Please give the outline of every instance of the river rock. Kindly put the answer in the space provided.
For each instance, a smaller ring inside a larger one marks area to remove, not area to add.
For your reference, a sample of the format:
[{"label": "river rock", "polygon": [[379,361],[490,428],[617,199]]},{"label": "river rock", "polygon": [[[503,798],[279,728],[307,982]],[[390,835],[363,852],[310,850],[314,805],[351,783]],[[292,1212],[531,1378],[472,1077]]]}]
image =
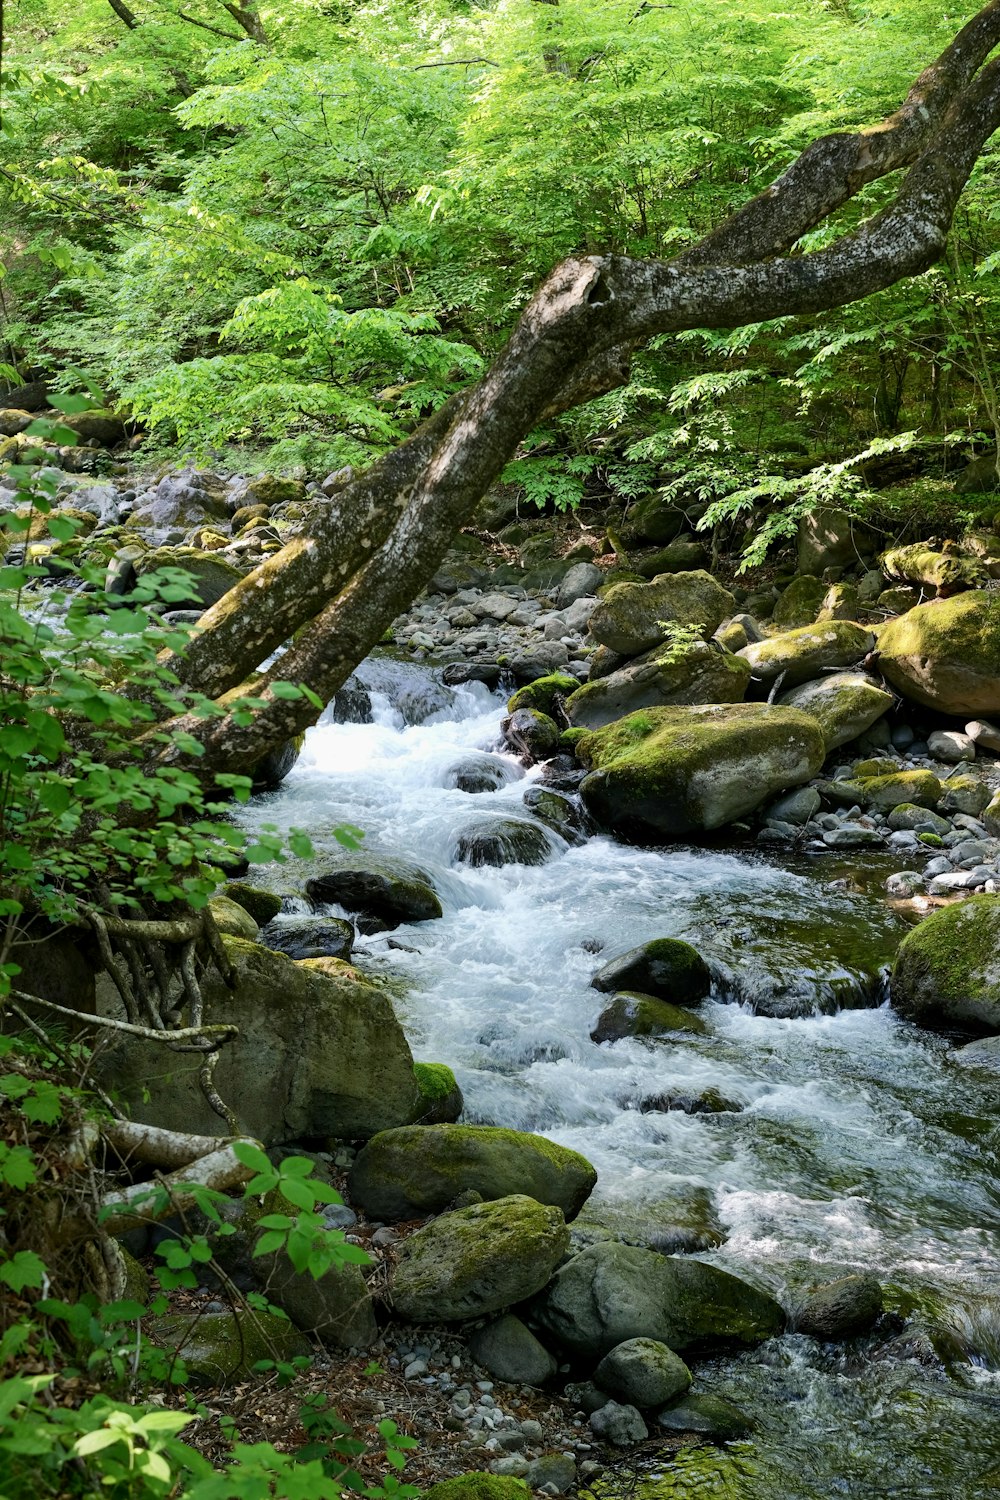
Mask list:
[{"label": "river rock", "polygon": [[920,769],[904,771],[864,778],[860,782],[862,800],[866,808],[878,811],[888,812],[902,805],[915,805],[932,808],[938,804],[942,791],[942,784],[932,772]]},{"label": "river rock", "polygon": [[785,688],[790,688],[818,677],[831,669],[841,669],[853,666],[862,660],[874,647],[875,637],[871,632],[854,623],[846,621],[830,621],[784,632],[743,648],[738,654],[749,663],[754,679],[768,686],[780,677]]},{"label": "river rock", "polygon": [[330,918],[307,918],[270,922],[264,931],[261,938],[267,946],[296,960],[329,957],[345,960],[350,960],[355,935],[353,925],[344,919]]},{"label": "river rock", "polygon": [[617,723],[582,736],[577,746],[578,757],[591,769],[580,790],[596,821],[616,831],[670,837],[718,828],[755,810],[777,793],[806,782],[817,774],[825,757],[825,742],[816,720],[796,710],[760,704],[649,709],[629,716]]},{"label": "river rock", "polygon": [[752,1345],[781,1332],[786,1322],[781,1308],[769,1295],[740,1279],[713,1266],[686,1258],[670,1257],[610,1240],[589,1246],[560,1269],[536,1305],[537,1323],[570,1357],[599,1358],[624,1341],[639,1337],[658,1340],[676,1352],[705,1343],[731,1343]]},{"label": "river rock", "polygon": [[815,622],[828,592],[828,585],[813,574],[800,574],[788,585],[775,605],[772,618],[774,624],[784,631],[804,627]]},{"label": "river rock", "polygon": [[127,523],[129,529],[173,530],[178,529],[188,530],[207,523],[227,522],[226,485],[211,472],[187,470],[181,473],[163,476],[152,491],[139,495]]},{"label": "river rock", "polygon": [[805,1301],[794,1321],[795,1330],[825,1342],[835,1342],[851,1338],[870,1329],[881,1315],[883,1304],[882,1288],[876,1277],[868,1273],[839,1278],[815,1290]]},{"label": "river rock", "polygon": [[1000,897],[983,894],[937,910],[906,935],[896,955],[890,986],[891,1003],[901,1014],[921,1023],[994,1034],[1000,1033]]},{"label": "river rock", "polygon": [[[386,996],[348,967],[323,959],[297,963],[278,953],[239,938],[221,938],[236,974],[232,991],[213,968],[200,980],[207,1013],[214,1024],[233,1023],[240,1034],[221,1048],[214,1078],[219,1094],[235,1108],[242,1131],[267,1145],[310,1137],[360,1138],[405,1122],[411,1117],[417,1094],[411,1052]],[[97,1061],[101,1077],[112,1085],[134,1119],[171,1129],[208,1135],[229,1134],[224,1121],[207,1105],[198,1082],[200,1054],[164,1054],[163,1046],[137,1038],[116,1038]]]},{"label": "river rock", "polygon": [[689,536],[680,536],[666,546],[638,562],[635,570],[643,577],[649,579],[660,575],[702,569],[708,565],[709,557],[704,545]]},{"label": "river rock", "polygon": [[974,1067],[983,1071],[1000,1073],[1000,1034],[980,1038],[953,1050],[949,1055],[950,1060],[963,1066]]},{"label": "river rock", "polygon": [[248,769],[252,783],[252,790],[256,793],[276,790],[294,767],[302,747],[303,737],[294,736],[276,745]]},{"label": "river rock", "polygon": [[311,1354],[310,1345],[303,1335],[289,1322],[268,1311],[250,1310],[238,1312],[175,1312],[148,1320],[144,1326],[144,1336],[171,1356],[176,1354],[185,1366],[191,1385],[224,1386],[237,1377],[253,1381],[252,1367],[260,1360],[289,1360]]},{"label": "river rock", "polygon": [[977,817],[984,812],[990,800],[990,789],[986,783],[971,775],[957,775],[950,777],[942,783],[943,789],[938,805],[943,813]]},{"label": "river rock", "polygon": [[692,944],[671,937],[652,940],[619,955],[601,967],[591,981],[592,987],[604,993],[616,991],[639,991],[644,998],[651,996],[675,1006],[695,1006],[708,996],[712,979],[707,965]]},{"label": "river rock", "polygon": [[442,1210],[461,1193],[474,1189],[487,1201],[521,1194],[560,1208],[568,1220],[576,1216],[597,1181],[596,1171],[584,1157],[543,1137],[500,1127],[445,1124],[389,1130],[374,1137],[360,1152],[350,1173],[350,1198],[373,1218],[395,1220],[419,1217]]},{"label": "river rock", "polygon": [[910,803],[903,803],[895,806],[889,813],[887,819],[888,827],[894,831],[928,832],[941,837],[951,832],[951,825],[947,819],[926,808]]},{"label": "river rock", "polygon": [[239,881],[230,881],[223,887],[222,894],[243,907],[260,927],[265,927],[282,909],[281,897],[263,888]]},{"label": "river rock", "polygon": [[906,697],[926,707],[965,718],[1000,712],[1000,598],[995,592],[977,590],[923,604],[888,622],[878,636],[879,667],[886,679]]},{"label": "river rock", "polygon": [[873,533],[858,518],[838,508],[821,505],[800,520],[798,531],[798,569],[800,573],[821,575],[827,568],[853,566],[861,558],[875,551]]},{"label": "river rock", "polygon": [[578,844],[585,842],[590,826],[589,819],[578,801],[562,793],[536,783],[527,788],[523,797],[524,806],[538,820],[568,842]]},{"label": "river rock", "polygon": [[590,619],[590,632],[594,641],[626,656],[637,656],[664,642],[664,621],[697,628],[706,640],[735,609],[734,597],[702,569],[691,572],[661,576],[648,583],[620,583],[609,588]]},{"label": "river rock", "polygon": [[604,580],[604,573],[592,563],[581,561],[574,564],[566,573],[557,591],[555,600],[557,608],[561,610],[567,608],[578,600],[593,595]]},{"label": "river rock", "polygon": [[993,755],[1000,755],[1000,727],[984,720],[972,720],[965,725],[965,732],[974,742],[978,750],[984,750]]},{"label": "river rock", "polygon": [[445,772],[444,785],[469,794],[476,794],[495,791],[523,774],[520,768],[516,768],[508,761],[496,755],[468,755]]},{"label": "river rock", "polygon": [[781,695],[778,704],[808,713],[819,722],[828,752],[855,739],[885,714],[893,704],[892,695],[884,691],[873,677],[861,672],[838,672],[808,682]]},{"label": "river rock", "polygon": [[535,680],[518,689],[508,700],[508,712],[511,716],[522,709],[534,709],[550,717],[557,713],[559,703],[573,693],[580,686],[576,678],[564,673],[550,673]]},{"label": "river rock", "polygon": [[742,701],[750,676],[750,667],[738,657],[699,640],[674,659],[669,647],[657,648],[607,676],[579,687],[567,700],[566,709],[571,725],[592,729],[600,728],[636,710],[669,704],[729,703]]},{"label": "river rock", "polygon": [[820,810],[822,803],[820,793],[812,786],[801,788],[786,794],[776,800],[767,810],[766,816],[768,821],[791,824],[795,828],[803,826]]},{"label": "river rock", "polygon": [[252,942],[260,942],[261,934],[258,925],[242,905],[223,895],[216,895],[209,901],[209,911],[220,933],[243,938]]},{"label": "river rock", "polygon": [[521,1479],[514,1477],[482,1472],[474,1472],[456,1476],[433,1485],[425,1493],[425,1500],[530,1500],[530,1491]]},{"label": "river rock", "polygon": [[16,408],[5,408],[0,411],[0,437],[12,437],[24,431],[35,419],[32,414],[25,410]]},{"label": "river rock", "polygon": [[508,1313],[474,1333],[470,1340],[470,1351],[474,1359],[496,1379],[510,1383],[543,1386],[556,1374],[557,1362],[516,1315]]},{"label": "river rock", "polygon": [[463,1096],[452,1069],[446,1064],[419,1062],[414,1064],[414,1075],[420,1092],[410,1124],[426,1125],[454,1123],[462,1113],[464,1106]]},{"label": "river rock", "polygon": [[378,1338],[378,1329],[371,1299],[361,1267],[352,1263],[332,1266],[317,1279],[307,1272],[296,1273],[286,1253],[255,1256],[253,1263],[255,1276],[270,1301],[287,1313],[293,1324],[304,1332],[315,1334],[324,1344],[338,1348],[367,1348]]},{"label": "river rock", "polygon": [[669,543],[686,530],[689,524],[685,510],[677,502],[655,490],[635,505],[629,516],[630,525],[635,535],[650,542],[664,545]]},{"label": "river rock", "polygon": [[542,1289],[565,1254],[570,1240],[561,1210],[522,1195],[513,1195],[441,1215],[402,1242],[390,1289],[396,1315],[413,1322],[466,1321],[516,1305]]},{"label": "river rock", "polygon": [[974,760],[976,753],[976,743],[969,735],[953,730],[935,730],[927,738],[928,755],[933,759],[946,764],[958,764],[966,760]]},{"label": "river rock", "polygon": [[171,599],[171,606],[176,609],[185,608],[205,609],[214,604],[242,579],[243,571],[234,564],[213,553],[186,546],[162,546],[144,550],[133,559],[134,572],[141,580],[155,570],[168,569],[181,570],[188,575],[184,599]]},{"label": "river rock", "polygon": [[628,1037],[656,1037],[675,1030],[698,1034],[707,1034],[708,1026],[689,1010],[650,996],[633,992],[624,992],[614,996],[610,1003],[601,1013],[590,1035],[595,1043],[613,1042]]},{"label": "river rock", "polygon": [[376,919],[387,927],[439,918],[443,915],[440,901],[423,870],[403,862],[355,852],[342,858],[340,862],[307,880],[305,890],[312,901],[334,903]]},{"label": "river rock", "polygon": [[611,1400],[590,1415],[590,1427],[598,1438],[621,1447],[629,1447],[645,1441],[649,1436],[647,1427],[640,1413],[636,1407]]},{"label": "river rock", "polygon": [[488,866],[499,867],[511,864],[534,866],[544,864],[553,854],[552,845],[544,830],[537,824],[510,818],[492,818],[481,820],[459,831],[455,845],[455,856],[458,861],[476,867]]},{"label": "river rock", "polygon": [[737,1441],[750,1435],[755,1428],[752,1419],[730,1402],[710,1394],[688,1394],[683,1399],[657,1414],[656,1422],[661,1430],[670,1434],[691,1433],[718,1443]]},{"label": "river rock", "polygon": [[545,760],[558,751],[561,731],[555,721],[545,713],[531,708],[519,708],[501,722],[501,731],[508,744],[529,763]]},{"label": "river rock", "polygon": [[641,1409],[663,1406],[685,1393],[691,1384],[691,1372],[681,1359],[665,1344],[654,1339],[640,1337],[624,1341],[606,1354],[595,1369],[593,1379],[598,1386],[620,1400]]}]

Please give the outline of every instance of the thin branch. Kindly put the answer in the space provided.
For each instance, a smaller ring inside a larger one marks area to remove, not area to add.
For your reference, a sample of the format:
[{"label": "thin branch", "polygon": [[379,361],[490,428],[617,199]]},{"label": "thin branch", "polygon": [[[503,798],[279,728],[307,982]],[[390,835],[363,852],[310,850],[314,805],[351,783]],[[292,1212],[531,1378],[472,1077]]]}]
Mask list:
[{"label": "thin branch", "polygon": [[433,68],[484,65],[499,68],[500,64],[488,58],[482,57],[464,59],[444,60],[414,65],[412,70],[416,71]]},{"label": "thin branch", "polygon": [[241,36],[216,27],[193,16],[183,11],[178,11],[177,14],[179,19],[208,32],[228,40],[239,42],[243,40]]},{"label": "thin branch", "polygon": [[239,1028],[231,1023],[194,1026],[172,1030],[158,1030],[109,1017],[98,1016],[66,1007],[52,1001],[11,988],[9,995],[22,1005],[39,1006],[89,1026],[93,1025],[170,1045],[176,1042],[192,1040],[197,1038],[212,1039],[213,1046],[222,1045],[239,1035]]}]

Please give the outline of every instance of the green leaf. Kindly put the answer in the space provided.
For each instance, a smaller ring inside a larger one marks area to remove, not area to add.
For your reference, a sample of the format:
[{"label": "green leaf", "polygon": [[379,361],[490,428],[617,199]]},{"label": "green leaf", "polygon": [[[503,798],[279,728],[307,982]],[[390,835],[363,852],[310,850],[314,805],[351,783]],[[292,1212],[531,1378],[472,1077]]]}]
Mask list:
[{"label": "green leaf", "polygon": [[35,1252],[27,1250],[16,1251],[11,1258],[0,1263],[0,1280],[18,1294],[27,1289],[39,1290],[44,1286],[47,1273],[45,1264]]}]

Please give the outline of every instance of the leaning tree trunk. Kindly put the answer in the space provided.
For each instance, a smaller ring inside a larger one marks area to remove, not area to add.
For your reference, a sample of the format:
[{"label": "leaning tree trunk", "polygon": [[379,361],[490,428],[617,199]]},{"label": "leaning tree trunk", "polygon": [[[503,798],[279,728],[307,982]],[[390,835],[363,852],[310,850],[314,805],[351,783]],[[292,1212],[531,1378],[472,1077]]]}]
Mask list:
[{"label": "leaning tree trunk", "polygon": [[[958,199],[981,151],[1000,122],[1000,59],[987,61],[1000,40],[1000,0],[991,0],[916,81],[900,109],[859,133],[837,133],[814,142],[774,183],[686,253],[667,263],[609,255],[570,257],[553,270],[529,303],[503,352],[475,385],[450,399],[414,436],[345,487],[304,535],[264,562],[204,615],[188,651],[170,663],[187,686],[220,702],[220,717],[172,721],[202,742],[201,772],[240,771],[314,720],[317,712],[306,700],[275,697],[275,682],[304,683],[327,702],[432,576],[450,543],[523,439],[539,421],[627,382],[630,352],[654,334],[703,327],[729,328],[794,314],[811,314],[848,304],[925,270],[942,255]],[[860,227],[811,254],[794,254],[795,243],[873,180],[907,168],[894,202]],[[248,691],[262,701],[249,723],[230,706]],[[294,643],[273,667],[254,678],[258,664],[296,632]],[[179,760],[180,750],[155,752]]]}]

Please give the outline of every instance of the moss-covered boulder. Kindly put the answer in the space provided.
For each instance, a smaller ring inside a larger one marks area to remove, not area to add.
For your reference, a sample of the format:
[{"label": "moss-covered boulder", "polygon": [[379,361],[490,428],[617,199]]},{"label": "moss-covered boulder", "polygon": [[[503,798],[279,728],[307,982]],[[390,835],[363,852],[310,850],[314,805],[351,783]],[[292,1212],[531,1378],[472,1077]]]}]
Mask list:
[{"label": "moss-covered boulder", "polygon": [[425,1494],[425,1500],[529,1500],[531,1492],[523,1481],[511,1476],[502,1476],[480,1472],[473,1472],[453,1477],[433,1485]]},{"label": "moss-covered boulder", "polygon": [[978,558],[951,551],[944,552],[922,542],[887,550],[879,557],[879,566],[887,578],[934,589],[941,595],[948,595],[972,588],[981,588],[988,579],[987,571]]},{"label": "moss-covered boulder", "polygon": [[552,856],[553,846],[547,834],[539,824],[511,818],[486,818],[478,821],[459,831],[455,844],[455,856],[459,862],[476,867],[486,866],[499,867],[511,864],[535,866],[543,864]]},{"label": "moss-covered boulder", "polygon": [[95,442],[104,448],[114,448],[126,438],[125,424],[122,418],[109,409],[96,409],[60,416],[60,423],[75,432],[80,440],[86,442]]},{"label": "moss-covered boulder", "polygon": [[850,621],[832,621],[783,632],[743,648],[738,654],[749,663],[754,679],[768,686],[781,677],[786,688],[791,688],[831,670],[852,667],[861,661],[875,646],[873,633]]},{"label": "moss-covered boulder", "polygon": [[674,500],[658,491],[653,491],[636,504],[628,517],[631,532],[635,537],[665,546],[687,529],[690,523],[683,507]]},{"label": "moss-covered boulder", "polygon": [[552,717],[536,708],[521,707],[507,716],[501,723],[501,731],[508,745],[529,764],[549,758],[557,752],[559,744],[560,727]]},{"label": "moss-covered boulder", "polygon": [[535,1308],[537,1323],[569,1356],[598,1359],[624,1341],[640,1337],[658,1340],[676,1352],[707,1343],[755,1344],[781,1332],[786,1322],[782,1309],[767,1293],[714,1266],[684,1258],[666,1256],[609,1240],[590,1246],[559,1269]]},{"label": "moss-covered boulder", "polygon": [[597,1172],[580,1154],[540,1136],[499,1127],[442,1124],[395,1129],[379,1133],[360,1151],[349,1176],[351,1200],[375,1219],[400,1220],[437,1213],[465,1191],[474,1190],[487,1200],[525,1194],[543,1204],[558,1206],[568,1220],[576,1216],[596,1183]]},{"label": "moss-covered boulder", "polygon": [[737,656],[699,640],[677,657],[669,647],[656,648],[618,671],[577,688],[567,700],[566,711],[573,726],[595,729],[613,722],[636,710],[671,704],[733,703],[742,701],[750,678],[750,667]]},{"label": "moss-covered boulder", "polygon": [[304,501],[306,494],[306,488],[303,481],[265,473],[256,476],[249,481],[246,492],[248,505],[263,505],[270,509],[278,505]]},{"label": "moss-covered boulder", "polygon": [[722,1398],[708,1394],[689,1395],[658,1413],[656,1421],[659,1429],[670,1434],[690,1434],[720,1443],[737,1441],[750,1435],[754,1429],[754,1421],[736,1406]]},{"label": "moss-covered boulder", "polygon": [[[363,1138],[411,1119],[417,1093],[409,1045],[383,991],[363,981],[357,972],[330,959],[300,964],[263,946],[234,937],[222,937],[236,976],[232,990],[213,969],[201,979],[206,1011],[213,1024],[233,1024],[239,1033],[222,1047],[214,1078],[219,1093],[236,1111],[242,1131],[269,1144],[313,1137]],[[209,1107],[199,1086],[200,1054],[166,1053],[157,1043],[116,1035],[113,1043],[98,1059],[98,1069],[138,1120],[172,1129],[210,1135],[228,1134],[225,1122]]]},{"label": "moss-covered boulder", "polygon": [[455,1123],[464,1109],[464,1099],[452,1069],[445,1064],[419,1062],[414,1065],[414,1074],[418,1089],[418,1097],[411,1123],[425,1125]]},{"label": "moss-covered boulder", "polygon": [[407,923],[440,918],[443,913],[440,901],[424,871],[401,861],[352,852],[306,881],[306,893],[312,901],[339,904],[347,910],[376,919],[387,928]]},{"label": "moss-covered boulder", "polygon": [[886,624],[878,634],[879,667],[886,679],[906,698],[943,713],[971,717],[1000,712],[1000,594],[978,590],[920,605]]},{"label": "moss-covered boulder", "polygon": [[940,811],[949,814],[961,813],[977,818],[984,812],[991,800],[990,786],[977,777],[969,775],[959,775],[950,777],[942,783],[942,792],[939,802]]},{"label": "moss-covered boulder", "polygon": [[614,996],[611,1001],[602,1011],[591,1033],[591,1039],[598,1044],[633,1037],[644,1038],[661,1036],[677,1030],[697,1034],[707,1034],[708,1026],[690,1011],[656,998],[636,992],[623,992]]},{"label": "moss-covered boulder", "polygon": [[873,810],[886,812],[904,804],[912,804],[929,808],[935,807],[940,799],[943,785],[932,772],[919,768],[887,774],[861,778],[860,782],[862,797],[865,807]]},{"label": "moss-covered boulder", "polygon": [[147,1321],[144,1331],[145,1337],[171,1355],[175,1353],[187,1369],[189,1384],[223,1386],[236,1378],[245,1379],[251,1376],[253,1365],[262,1360],[285,1361],[310,1354],[310,1346],[304,1335],[290,1323],[272,1313],[248,1310],[237,1315],[229,1311],[214,1313],[172,1313]]},{"label": "moss-covered boulder", "polygon": [[569,1247],[569,1233],[561,1210],[522,1195],[512,1195],[439,1216],[403,1242],[390,1288],[395,1314],[412,1322],[468,1321],[525,1301],[544,1287]]},{"label": "moss-covered boulder", "polygon": [[253,919],[258,926],[263,927],[280,913],[282,906],[281,897],[262,888],[240,881],[230,881],[222,888],[222,895],[241,906]]},{"label": "moss-covered boulder", "polygon": [[577,679],[565,673],[551,673],[533,681],[517,690],[508,701],[508,713],[513,714],[522,708],[534,709],[550,717],[553,716],[557,700],[564,698],[573,693],[579,686]]},{"label": "moss-covered boulder", "polygon": [[701,569],[706,567],[710,560],[704,544],[689,537],[681,537],[649,556],[639,560],[636,570],[643,578],[651,579],[660,575]]},{"label": "moss-covered boulder", "polygon": [[734,597],[702,569],[691,572],[665,575],[646,583],[620,583],[609,587],[590,619],[589,628],[594,641],[628,657],[638,655],[665,641],[664,621],[697,628],[705,640],[735,611]]},{"label": "moss-covered boulder", "polygon": [[772,618],[775,625],[784,631],[806,626],[815,622],[826,597],[828,585],[815,575],[803,574],[796,577],[784,591],[775,606]]},{"label": "moss-covered boulder", "polygon": [[617,956],[599,968],[591,981],[592,987],[604,993],[619,991],[637,991],[647,997],[652,996],[676,1006],[695,1006],[709,995],[711,977],[707,964],[691,944],[675,938],[652,939]]},{"label": "moss-covered boulder", "polygon": [[937,910],[906,935],[897,953],[890,980],[890,1002],[901,1014],[926,1025],[1000,1034],[1000,898],[983,894]]},{"label": "moss-covered boulder", "polygon": [[883,1292],[878,1279],[869,1273],[840,1277],[815,1290],[805,1299],[794,1320],[795,1330],[825,1342],[832,1342],[851,1338],[868,1331],[878,1319],[883,1310]]},{"label": "moss-covered boulder", "polygon": [[209,910],[220,933],[256,942],[260,940],[260,931],[257,923],[242,905],[224,895],[216,895],[209,903]]},{"label": "moss-covered boulder", "polygon": [[593,1378],[596,1385],[617,1399],[641,1409],[660,1407],[682,1396],[691,1385],[691,1372],[681,1359],[663,1342],[645,1336],[624,1341],[608,1352],[596,1367]]},{"label": "moss-covered boulder", "polygon": [[817,720],[796,710],[761,704],[742,704],[727,706],[705,705],[644,710],[581,738],[576,753],[590,771],[580,788],[589,812],[606,828],[633,834],[673,837],[718,828],[751,812],[780,792],[808,781],[820,770],[827,749]]},{"label": "moss-covered boulder", "polygon": [[214,553],[184,546],[160,546],[143,551],[132,560],[135,573],[140,578],[158,570],[167,569],[182,570],[188,577],[187,592],[184,598],[170,601],[173,609],[193,608],[205,609],[214,604],[243,578],[243,571],[234,564]]},{"label": "moss-covered boulder", "polygon": [[779,697],[778,704],[810,714],[819,723],[828,752],[854,740],[887,712],[893,704],[892,695],[882,689],[874,678],[862,672],[838,672],[814,680],[797,687]]}]

